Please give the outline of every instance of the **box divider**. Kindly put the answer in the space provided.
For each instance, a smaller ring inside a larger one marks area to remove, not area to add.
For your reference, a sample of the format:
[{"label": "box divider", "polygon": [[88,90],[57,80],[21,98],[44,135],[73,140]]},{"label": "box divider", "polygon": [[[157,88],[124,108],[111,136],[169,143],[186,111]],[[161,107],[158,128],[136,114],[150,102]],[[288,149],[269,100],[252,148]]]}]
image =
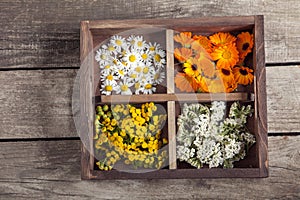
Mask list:
[{"label": "box divider", "polygon": [[[176,122],[175,115],[175,102],[174,100],[172,101],[168,101],[167,105],[168,109],[168,125],[169,155],[169,169],[175,169],[177,168],[176,161],[176,127],[175,120]],[[167,28],[166,33],[166,47],[167,63],[166,67],[167,87],[167,94],[171,94],[174,95],[175,88],[174,83],[174,53],[173,55],[174,49],[173,30]]]}]

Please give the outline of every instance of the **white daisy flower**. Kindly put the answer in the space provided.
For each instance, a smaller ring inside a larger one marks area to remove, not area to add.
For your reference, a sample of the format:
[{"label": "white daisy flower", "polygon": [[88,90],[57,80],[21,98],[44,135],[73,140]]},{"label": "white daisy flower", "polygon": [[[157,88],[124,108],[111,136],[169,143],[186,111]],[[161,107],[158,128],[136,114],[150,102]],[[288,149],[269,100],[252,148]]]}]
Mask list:
[{"label": "white daisy flower", "polygon": [[131,85],[132,87],[134,83],[129,79],[125,78],[125,79],[122,80],[124,81],[120,81],[118,89],[116,91],[117,94],[126,95],[131,95],[132,93],[131,88],[130,90]]},{"label": "white daisy flower", "polygon": [[114,91],[119,94],[130,94],[133,92],[136,94],[151,94],[156,91],[155,85],[161,83],[165,77],[165,73],[163,69],[166,61],[165,58],[165,52],[161,50],[161,46],[157,43],[146,43],[142,36],[136,36],[132,35],[125,39],[124,37],[117,35],[112,36],[107,44],[102,45],[100,49],[96,52],[95,59],[99,63],[101,70],[100,78],[102,83],[101,88],[102,94],[110,94]]},{"label": "white daisy flower", "polygon": [[100,67],[101,68],[110,62],[110,56],[108,51],[104,49],[100,49],[96,51],[96,53],[95,58],[98,63],[99,63]]},{"label": "white daisy flower", "polygon": [[128,51],[126,55],[123,57],[123,61],[127,63],[127,65],[132,66],[136,66],[141,60],[141,56],[137,51],[133,50],[130,50],[132,51]]},{"label": "white daisy flower", "polygon": [[153,78],[154,84],[161,84],[165,78],[165,72],[160,69],[159,69],[155,71],[153,75]]},{"label": "white daisy flower", "polygon": [[141,61],[145,63],[150,62],[151,62],[152,57],[153,56],[148,53],[149,52],[143,51],[141,51],[140,53],[141,57]]},{"label": "white daisy flower", "polygon": [[109,43],[110,44],[105,45],[107,44],[102,45],[102,48],[109,52],[109,55],[112,55],[110,56],[118,54],[118,50],[115,48],[113,44]]},{"label": "white daisy flower", "polygon": [[113,91],[117,90],[118,88],[117,84],[113,82],[105,81],[101,84],[101,89],[100,89],[102,94],[107,95],[111,95]]},{"label": "white daisy flower", "polygon": [[155,64],[161,66],[165,64],[166,63],[165,56],[165,51],[164,51],[160,49],[156,51],[155,52],[153,56],[153,59]]},{"label": "white daisy flower", "polygon": [[153,55],[159,48],[160,50],[160,44],[159,44],[155,42],[153,44],[150,42],[144,46],[146,47],[148,53],[151,55]]},{"label": "white daisy flower", "polygon": [[127,72],[126,69],[122,68],[118,68],[117,70],[116,68],[116,74],[119,79],[122,80],[127,76]]},{"label": "white daisy flower", "polygon": [[107,73],[109,74],[105,74],[101,75],[101,79],[99,79],[103,82],[108,81],[108,83],[112,84],[116,84],[118,79],[118,78],[115,74],[111,73]]},{"label": "white daisy flower", "polygon": [[146,76],[150,76],[148,77],[153,76],[154,72],[155,74],[155,69],[150,65],[148,64],[150,63],[146,64],[142,69],[142,73]]},{"label": "white daisy flower", "polygon": [[139,81],[138,81],[134,83],[135,94],[139,94],[142,93],[143,87]]},{"label": "white daisy flower", "polygon": [[115,35],[111,37],[110,42],[113,46],[118,52],[121,52],[121,49],[124,48],[126,49],[127,44],[125,38],[122,37],[118,35]]},{"label": "white daisy flower", "polygon": [[146,83],[145,85],[144,83],[143,93],[146,94],[151,94],[156,91],[156,89],[153,85],[152,83]]},{"label": "white daisy flower", "polygon": [[143,75],[141,82],[140,80],[141,84],[140,87],[141,93],[146,94],[151,94],[156,91],[156,89],[153,84],[153,82],[149,76],[148,77],[144,76]]},{"label": "white daisy flower", "polygon": [[132,35],[128,37],[127,40],[131,46],[132,46],[136,43],[137,39],[135,35]]}]

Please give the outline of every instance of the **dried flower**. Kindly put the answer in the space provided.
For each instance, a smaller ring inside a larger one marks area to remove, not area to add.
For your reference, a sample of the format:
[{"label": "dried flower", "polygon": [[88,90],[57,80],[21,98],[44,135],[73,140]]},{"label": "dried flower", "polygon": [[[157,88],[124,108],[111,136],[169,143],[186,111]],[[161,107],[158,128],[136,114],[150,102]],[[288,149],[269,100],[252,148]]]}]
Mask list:
[{"label": "dried flower", "polygon": [[225,168],[232,168],[234,162],[244,158],[248,149],[252,145],[255,143],[255,138],[248,130],[246,126],[247,118],[252,112],[251,106],[240,106],[238,102],[234,102],[230,108],[229,116],[225,119],[226,107],[224,102],[213,101],[210,107],[200,104],[196,104],[184,105],[182,112],[178,119],[177,148],[177,156],[181,161],[185,161],[195,167],[200,168],[207,164],[210,168],[222,166]]}]

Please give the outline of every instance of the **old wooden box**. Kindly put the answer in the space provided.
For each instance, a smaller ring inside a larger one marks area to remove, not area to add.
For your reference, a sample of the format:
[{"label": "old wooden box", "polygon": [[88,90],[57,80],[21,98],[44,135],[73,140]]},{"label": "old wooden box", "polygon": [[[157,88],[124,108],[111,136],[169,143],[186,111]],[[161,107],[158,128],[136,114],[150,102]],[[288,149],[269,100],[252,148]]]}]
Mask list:
[{"label": "old wooden box", "polygon": [[[82,148],[81,171],[82,179],[130,179],[147,178],[151,179],[156,178],[190,178],[245,177],[268,177],[267,142],[266,90],[265,81],[265,65],[263,21],[263,16],[240,16],[238,17],[216,17],[185,19],[153,19],[131,20],[121,20],[85,21],[81,22],[81,31],[80,35],[81,53],[80,90],[80,102],[81,118],[84,125],[81,125],[80,135],[83,142]],[[115,170],[107,171],[100,171],[95,168],[95,160],[93,152],[94,110],[97,103],[115,103],[122,102],[141,103],[151,101],[166,105],[168,115],[167,128],[169,144],[169,164],[166,168],[154,171],[142,173],[132,173]],[[212,100],[222,100],[227,102],[236,101],[244,102],[253,105],[254,109],[254,114],[249,123],[250,128],[254,133],[257,141],[245,159],[238,162],[233,169],[213,168],[207,168],[195,169],[179,162],[176,158],[176,144],[175,140],[176,132],[176,119],[181,111],[178,105],[178,100],[186,102],[209,102]],[[237,32],[247,30],[253,32],[254,38],[253,58],[252,63],[254,71],[254,85],[244,90],[232,93],[216,94],[205,93],[191,94],[178,93],[174,86],[174,48],[173,31],[186,31],[206,33],[213,33],[221,31],[226,32]],[[120,95],[116,97],[100,95],[98,82],[99,68],[95,60],[95,47],[100,43],[111,36],[120,32],[137,28],[159,28],[160,42],[165,45],[167,62],[166,65],[166,88],[158,89],[157,93],[150,95],[134,95],[129,97]]]}]

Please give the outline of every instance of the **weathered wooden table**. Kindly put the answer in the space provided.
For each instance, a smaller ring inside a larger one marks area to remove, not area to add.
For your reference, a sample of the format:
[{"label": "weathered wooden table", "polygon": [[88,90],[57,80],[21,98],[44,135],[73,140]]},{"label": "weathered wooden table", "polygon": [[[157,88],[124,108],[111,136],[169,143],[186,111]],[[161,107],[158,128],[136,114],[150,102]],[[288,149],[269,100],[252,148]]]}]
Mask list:
[{"label": "weathered wooden table", "polygon": [[[215,0],[189,1],[158,0],[124,1],[113,0],[91,1],[87,0],[75,1],[39,1],[35,0],[23,1],[1,1],[0,8],[0,119],[0,199],[42,199],[46,198],[87,199],[93,198],[104,199],[170,199],[213,198],[238,199],[251,198],[255,199],[276,198],[300,199],[300,31],[300,5],[298,0],[270,1],[257,0],[253,1],[242,0],[222,1]],[[253,15],[260,14],[265,15],[265,40],[267,71],[267,91],[270,177],[262,179],[226,179],[132,180],[98,181],[80,181],[80,141],[73,122],[71,104],[73,81],[80,65],[79,56],[79,29],[81,20],[106,19],[167,18],[237,15]]]}]

